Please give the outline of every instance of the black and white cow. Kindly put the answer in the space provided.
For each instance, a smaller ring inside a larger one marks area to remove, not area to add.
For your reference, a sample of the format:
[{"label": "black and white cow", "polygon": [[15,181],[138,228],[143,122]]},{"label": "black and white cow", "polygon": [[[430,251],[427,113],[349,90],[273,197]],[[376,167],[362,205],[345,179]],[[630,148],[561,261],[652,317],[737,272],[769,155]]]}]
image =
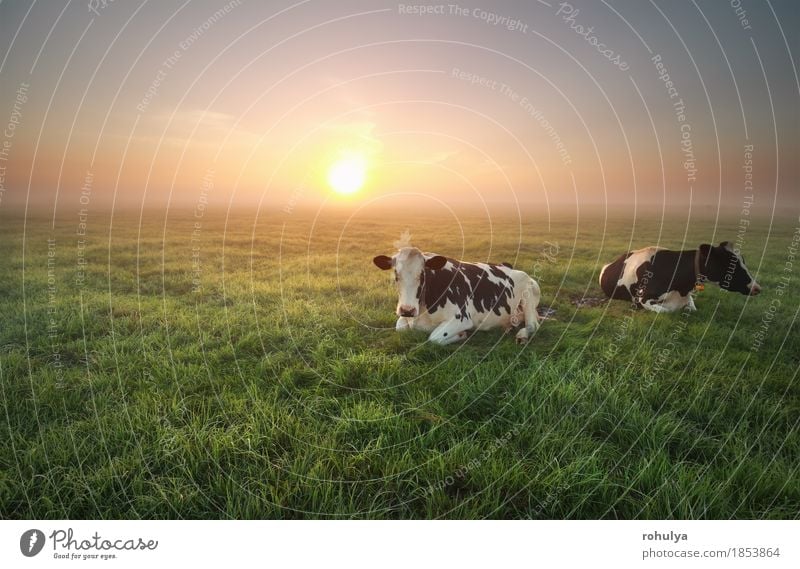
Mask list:
[{"label": "black and white cow", "polygon": [[518,343],[525,343],[536,331],[539,325],[537,307],[540,300],[540,290],[537,282],[525,273],[505,264],[468,263],[430,253],[424,253],[414,247],[403,247],[392,257],[380,254],[372,260],[381,270],[393,270],[399,293],[396,330],[417,329],[430,332],[429,340],[441,345],[465,340],[471,330],[485,330],[498,327],[509,330],[519,324],[525,324],[516,335]]},{"label": "black and white cow", "polygon": [[750,295],[758,295],[762,289],[749,272],[741,255],[734,250],[729,242],[725,241],[716,247],[705,243],[695,250],[673,251],[657,247],[648,247],[622,255],[613,262],[604,266],[601,271],[599,280],[604,293],[610,298],[631,301],[637,306],[656,312],[671,312],[686,307],[692,311],[696,310],[692,294],[697,284],[707,281],[716,283],[724,290]]}]

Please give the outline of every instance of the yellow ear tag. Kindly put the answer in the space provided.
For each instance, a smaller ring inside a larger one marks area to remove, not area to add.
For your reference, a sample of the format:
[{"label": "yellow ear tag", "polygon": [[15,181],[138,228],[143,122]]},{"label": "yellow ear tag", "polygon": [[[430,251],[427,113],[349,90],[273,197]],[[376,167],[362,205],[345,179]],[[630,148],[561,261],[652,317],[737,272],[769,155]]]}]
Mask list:
[{"label": "yellow ear tag", "polygon": [[695,287],[696,292],[700,292],[704,291],[705,287],[705,285],[701,283],[697,283]]}]

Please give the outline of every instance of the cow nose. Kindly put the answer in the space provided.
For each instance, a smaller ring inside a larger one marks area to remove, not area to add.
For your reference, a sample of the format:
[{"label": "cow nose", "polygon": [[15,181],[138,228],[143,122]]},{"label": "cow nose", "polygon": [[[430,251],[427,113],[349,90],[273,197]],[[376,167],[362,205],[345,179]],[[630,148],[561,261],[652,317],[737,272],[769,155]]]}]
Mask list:
[{"label": "cow nose", "polygon": [[750,290],[750,295],[754,296],[759,295],[762,289],[759,285],[754,283],[751,287]]},{"label": "cow nose", "polygon": [[400,317],[412,317],[416,316],[416,310],[413,306],[401,305],[398,310]]}]

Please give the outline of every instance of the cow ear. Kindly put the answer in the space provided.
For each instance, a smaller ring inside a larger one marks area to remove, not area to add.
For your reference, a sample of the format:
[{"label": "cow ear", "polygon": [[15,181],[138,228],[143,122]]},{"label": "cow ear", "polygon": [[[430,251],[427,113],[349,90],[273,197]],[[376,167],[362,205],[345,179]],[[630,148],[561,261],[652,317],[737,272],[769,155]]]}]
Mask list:
[{"label": "cow ear", "polygon": [[379,268],[383,270],[388,270],[392,268],[393,264],[393,259],[385,255],[379,255],[373,258],[373,263]]},{"label": "cow ear", "polygon": [[722,241],[719,246],[721,248],[725,249],[729,251],[732,251],[732,249],[731,245],[729,241]]},{"label": "cow ear", "polygon": [[429,258],[425,260],[425,267],[429,269],[435,270],[439,270],[443,268],[447,262],[446,258],[440,255],[436,255]]}]

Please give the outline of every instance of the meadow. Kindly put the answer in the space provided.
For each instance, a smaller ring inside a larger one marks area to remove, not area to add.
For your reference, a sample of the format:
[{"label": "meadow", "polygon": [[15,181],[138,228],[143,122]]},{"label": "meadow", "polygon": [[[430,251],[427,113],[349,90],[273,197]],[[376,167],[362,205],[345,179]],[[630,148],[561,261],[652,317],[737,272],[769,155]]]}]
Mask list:
[{"label": "meadow", "polygon": [[[708,287],[697,297],[697,313],[659,314],[631,310],[628,303],[599,301],[598,271],[623,251],[656,243],[673,248],[736,239],[739,219],[667,219],[543,218],[485,220],[479,216],[445,224],[434,217],[380,218],[290,215],[255,218],[252,211],[196,218],[191,213],[91,214],[80,237],[78,216],[20,218],[6,214],[0,220],[0,517],[9,518],[797,518],[800,511],[800,334],[797,323],[800,266],[785,271],[797,219],[753,221],[743,236],[743,254],[765,291],[754,299]],[[422,249],[466,259],[510,262],[538,278],[549,315],[532,342],[522,348],[501,331],[474,334],[466,344],[444,347],[427,344],[424,332],[396,333],[392,279],[371,264],[372,256],[388,252],[405,227]]]}]

